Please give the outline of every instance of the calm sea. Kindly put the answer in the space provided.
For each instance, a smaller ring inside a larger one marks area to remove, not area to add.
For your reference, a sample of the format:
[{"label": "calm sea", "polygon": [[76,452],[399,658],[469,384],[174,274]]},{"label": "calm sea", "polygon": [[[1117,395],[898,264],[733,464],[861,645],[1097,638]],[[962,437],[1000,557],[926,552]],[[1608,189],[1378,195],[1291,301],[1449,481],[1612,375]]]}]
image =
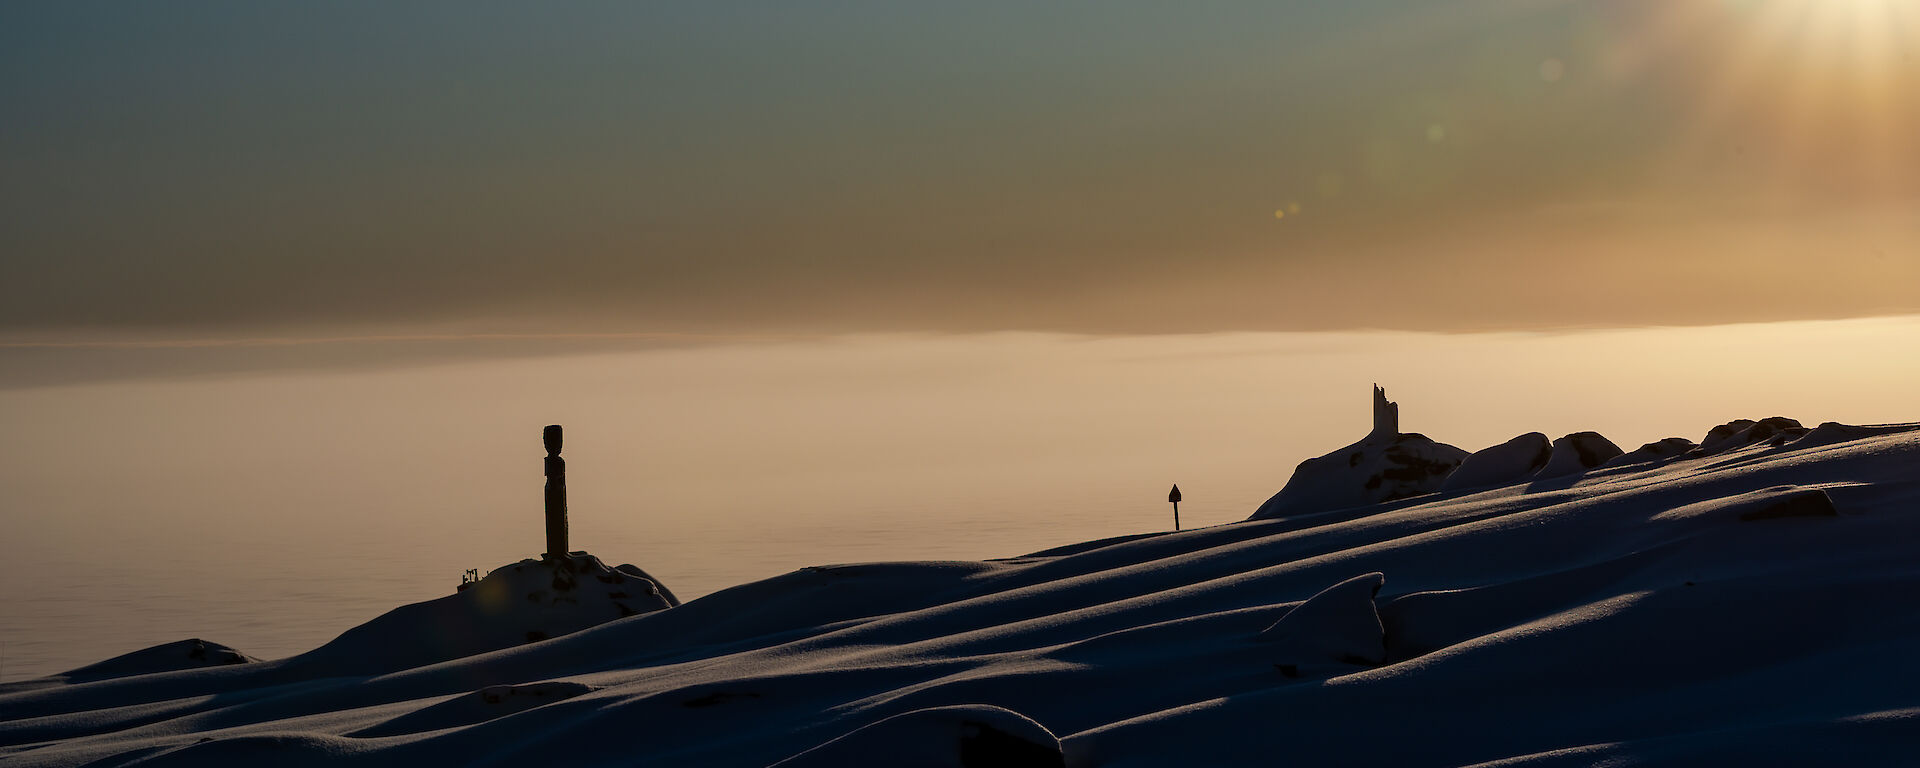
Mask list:
[{"label": "calm sea", "polygon": [[648,569],[686,600],[807,565],[878,560],[977,559],[1013,556],[1082,540],[1172,528],[1167,486],[1180,483],[1187,528],[1240,521],[1284,483],[1296,462],[1355,440],[1369,427],[1370,384],[1380,382],[1401,405],[1403,428],[1474,450],[1528,431],[1599,430],[1627,448],[1674,434],[1695,439],[1727,419],[1785,415],[1810,423],[1920,421],[1919,318],[1533,334],[1294,333],[1102,338],[1020,334],[721,341],[666,347],[655,341],[518,341],[508,350],[477,340],[274,342],[218,347],[0,348],[0,617],[0,680],[41,676],[166,641],[200,636],[267,659],[305,651],[397,605],[450,594],[467,568],[487,570],[542,551],[540,427],[566,425],[574,548]]}]

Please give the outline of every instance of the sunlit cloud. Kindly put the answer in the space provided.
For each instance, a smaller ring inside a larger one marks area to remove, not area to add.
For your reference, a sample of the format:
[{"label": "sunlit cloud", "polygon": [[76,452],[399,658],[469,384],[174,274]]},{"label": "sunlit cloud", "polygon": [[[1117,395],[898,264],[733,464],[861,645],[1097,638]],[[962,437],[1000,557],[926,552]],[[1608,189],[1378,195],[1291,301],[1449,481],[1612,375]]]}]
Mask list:
[{"label": "sunlit cloud", "polygon": [[[1491,0],[1236,4],[1204,10],[1136,0],[1036,7],[994,0],[954,6],[604,5],[550,14],[393,11],[383,27],[339,6],[262,7],[245,13],[189,3],[146,13],[92,15],[57,5],[0,7],[0,169],[0,251],[17,258],[0,289],[0,338],[9,342],[234,343],[231,338],[360,337],[424,328],[450,331],[731,334],[1013,330],[1132,332],[1370,327],[1433,329],[1754,320],[1752,303],[1724,286],[1783,294],[1833,282],[1855,291],[1772,303],[1770,319],[1855,316],[1865,307],[1920,308],[1897,286],[1919,241],[1920,4],[1907,0]],[[179,34],[142,34],[161,15]]]}]

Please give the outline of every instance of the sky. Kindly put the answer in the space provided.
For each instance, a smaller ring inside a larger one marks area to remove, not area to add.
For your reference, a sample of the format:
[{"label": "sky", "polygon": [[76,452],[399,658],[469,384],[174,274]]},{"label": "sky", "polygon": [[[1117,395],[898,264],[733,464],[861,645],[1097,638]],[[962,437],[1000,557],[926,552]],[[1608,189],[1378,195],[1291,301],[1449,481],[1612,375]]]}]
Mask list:
[{"label": "sky", "polygon": [[1839,318],[1920,311],[1920,15],[1916,0],[1352,0],[1348,2],[1102,2],[296,3],[187,1],[161,4],[7,3],[0,17],[0,342],[421,332],[726,334],[1030,330],[1104,334],[1377,328],[1442,332]]}]

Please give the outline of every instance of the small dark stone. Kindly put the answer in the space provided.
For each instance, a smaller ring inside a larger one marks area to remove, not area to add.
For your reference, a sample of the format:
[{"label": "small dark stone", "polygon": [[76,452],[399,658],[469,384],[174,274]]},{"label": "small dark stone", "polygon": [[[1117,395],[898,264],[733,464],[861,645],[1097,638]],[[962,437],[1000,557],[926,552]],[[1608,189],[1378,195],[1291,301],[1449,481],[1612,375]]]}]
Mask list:
[{"label": "small dark stone", "polygon": [[1695,582],[1691,581],[1686,581],[1684,586],[1691,587],[1696,586]]},{"label": "small dark stone", "polygon": [[623,603],[616,601],[615,604],[617,608],[621,611],[621,618],[637,615],[641,613]]},{"label": "small dark stone", "polygon": [[1382,475],[1376,474],[1369,478],[1364,487],[1369,490],[1373,490],[1378,488],[1382,485],[1383,481]]},{"label": "small dark stone", "polygon": [[1349,467],[1357,467],[1363,459],[1364,453],[1359,451],[1356,451],[1349,456]]},{"label": "small dark stone", "polygon": [[1293,664],[1275,664],[1274,667],[1284,676],[1288,678],[1298,678],[1301,676],[1297,666]]}]

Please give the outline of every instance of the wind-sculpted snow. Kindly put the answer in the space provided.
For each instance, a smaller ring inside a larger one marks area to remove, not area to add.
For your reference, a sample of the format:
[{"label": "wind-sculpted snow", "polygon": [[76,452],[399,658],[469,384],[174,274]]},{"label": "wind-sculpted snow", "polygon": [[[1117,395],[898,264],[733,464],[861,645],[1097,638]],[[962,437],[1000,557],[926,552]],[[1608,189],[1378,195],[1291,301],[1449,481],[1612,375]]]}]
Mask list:
[{"label": "wind-sculpted snow", "polygon": [[[1920,426],[1803,428],[1758,420],[1709,435],[1698,448],[1660,444],[1566,474],[1175,533],[1144,534],[985,563],[882,563],[811,568],[628,617],[612,609],[564,635],[527,639],[534,600],[467,645],[423,641],[444,610],[409,605],[310,654],[275,661],[127,669],[112,677],[32,680],[0,689],[0,756],[11,766],[594,765],[1065,765],[1079,768],[1184,765],[1905,765],[1920,745],[1920,503]],[[405,647],[382,656],[381,637]]]}]

